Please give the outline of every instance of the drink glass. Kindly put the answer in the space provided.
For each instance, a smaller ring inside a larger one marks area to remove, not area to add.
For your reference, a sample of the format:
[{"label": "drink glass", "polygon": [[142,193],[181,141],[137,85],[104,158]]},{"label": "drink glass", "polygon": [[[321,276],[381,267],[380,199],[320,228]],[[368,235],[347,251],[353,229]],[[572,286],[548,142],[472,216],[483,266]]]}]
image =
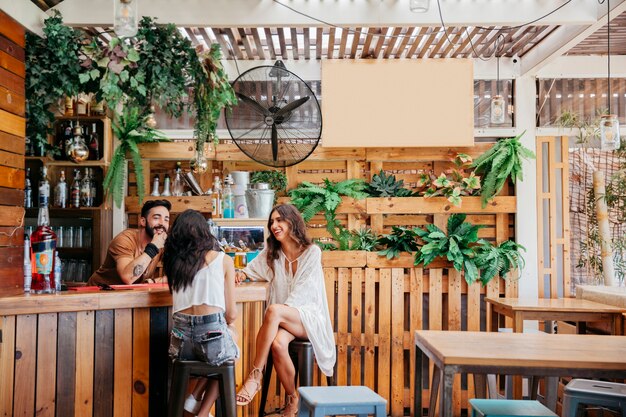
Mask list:
[{"label": "drink glass", "polygon": [[234,265],[236,269],[244,269],[247,265],[247,256],[246,252],[238,252],[235,254],[234,261]]},{"label": "drink glass", "polygon": [[72,226],[66,226],[64,230],[64,239],[63,239],[65,247],[73,247],[74,241],[74,227]]},{"label": "drink glass", "polygon": [[80,226],[75,229],[74,238],[74,243],[73,247],[80,248],[84,247],[83,246],[83,234],[84,230],[83,226]]}]

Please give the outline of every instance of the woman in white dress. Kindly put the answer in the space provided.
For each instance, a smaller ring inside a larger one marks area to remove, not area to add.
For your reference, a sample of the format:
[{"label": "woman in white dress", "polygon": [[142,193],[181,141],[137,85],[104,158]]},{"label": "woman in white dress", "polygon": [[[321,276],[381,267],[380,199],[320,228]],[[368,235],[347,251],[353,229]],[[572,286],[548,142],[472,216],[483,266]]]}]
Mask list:
[{"label": "woman in white dress", "polygon": [[336,358],[335,343],[327,303],[321,259],[321,250],[307,237],[305,224],[298,210],[293,205],[283,204],[273,208],[268,223],[269,236],[266,247],[243,271],[236,273],[236,281],[240,282],[246,278],[253,280],[266,280],[270,282],[267,307],[262,325],[256,338],[256,354],[252,370],[237,395],[237,405],[247,405],[261,388],[261,382],[268,355],[271,349],[275,370],[287,396],[283,416],[296,416],[298,411],[298,398],[294,380],[295,370],[288,353],[289,343],[296,338],[309,340],[312,344],[317,363],[323,373],[328,376],[332,376]]}]

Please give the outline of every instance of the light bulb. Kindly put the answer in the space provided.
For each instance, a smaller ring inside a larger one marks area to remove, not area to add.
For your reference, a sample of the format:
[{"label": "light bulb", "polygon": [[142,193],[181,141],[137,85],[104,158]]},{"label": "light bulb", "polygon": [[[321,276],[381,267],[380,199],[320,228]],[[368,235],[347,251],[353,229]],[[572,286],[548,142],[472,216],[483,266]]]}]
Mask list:
[{"label": "light bulb", "polygon": [[617,150],[620,146],[620,142],[619,121],[616,115],[603,115],[600,122],[601,150]]},{"label": "light bulb", "polygon": [[196,150],[194,158],[190,162],[190,166],[193,172],[197,174],[202,174],[208,170],[208,161],[204,153],[204,146],[201,146]]},{"label": "light bulb", "polygon": [[130,37],[135,36],[138,30],[138,17],[137,4],[138,0],[114,0],[114,31],[118,37]]},{"label": "light bulb", "polygon": [[500,95],[495,95],[491,101],[491,112],[490,119],[492,124],[501,124],[505,122],[505,103],[503,97]]}]

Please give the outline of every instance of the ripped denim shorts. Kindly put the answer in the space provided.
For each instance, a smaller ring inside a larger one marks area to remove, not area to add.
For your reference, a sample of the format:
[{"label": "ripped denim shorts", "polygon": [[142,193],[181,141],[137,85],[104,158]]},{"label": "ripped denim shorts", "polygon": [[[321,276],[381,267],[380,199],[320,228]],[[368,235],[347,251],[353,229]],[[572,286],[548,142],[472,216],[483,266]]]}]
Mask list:
[{"label": "ripped denim shorts", "polygon": [[192,360],[204,361],[214,366],[218,366],[229,360],[237,359],[239,355],[239,350],[231,335],[223,313],[217,313],[205,316],[189,315],[178,313],[173,313],[173,327],[170,337],[169,355],[171,359]]}]

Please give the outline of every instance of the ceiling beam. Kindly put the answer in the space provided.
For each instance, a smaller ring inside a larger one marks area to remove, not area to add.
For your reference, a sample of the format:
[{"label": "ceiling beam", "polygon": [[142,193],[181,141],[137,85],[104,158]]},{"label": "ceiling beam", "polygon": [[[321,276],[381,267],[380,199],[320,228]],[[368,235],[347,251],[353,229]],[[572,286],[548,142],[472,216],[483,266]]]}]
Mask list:
[{"label": "ceiling beam", "polygon": [[43,21],[49,16],[35,5],[35,4],[30,1],[18,0],[0,0],[0,9],[22,25],[28,30],[40,36],[43,36]]},{"label": "ceiling beam", "polygon": [[[163,23],[173,23],[179,26],[248,27],[282,26],[299,27],[320,27],[329,25],[294,12],[286,6],[325,22],[341,26],[377,27],[386,26],[428,26],[441,25],[436,0],[432,0],[430,10],[425,13],[411,13],[408,9],[408,1],[392,0],[338,0],[332,1],[314,0],[180,0],[139,0],[139,15],[153,16]],[[547,14],[569,0],[551,0],[527,2],[523,0],[474,0],[470,1],[440,0],[443,18],[447,26],[479,25],[486,26],[512,26],[526,23]],[[111,0],[66,0],[54,7],[63,13],[65,23],[74,26],[112,26],[113,6]],[[591,24],[597,20],[595,1],[583,0],[572,0],[566,6],[542,20],[540,24],[553,25]]]},{"label": "ceiling beam", "polygon": [[[589,25],[562,26],[558,28],[551,34],[541,41],[540,46],[532,49],[521,58],[521,75],[536,75],[542,67],[547,65],[564,54],[606,24],[606,5],[598,5],[597,21]],[[611,20],[626,11],[626,0],[613,0],[611,3],[612,8],[610,14]]]}]

